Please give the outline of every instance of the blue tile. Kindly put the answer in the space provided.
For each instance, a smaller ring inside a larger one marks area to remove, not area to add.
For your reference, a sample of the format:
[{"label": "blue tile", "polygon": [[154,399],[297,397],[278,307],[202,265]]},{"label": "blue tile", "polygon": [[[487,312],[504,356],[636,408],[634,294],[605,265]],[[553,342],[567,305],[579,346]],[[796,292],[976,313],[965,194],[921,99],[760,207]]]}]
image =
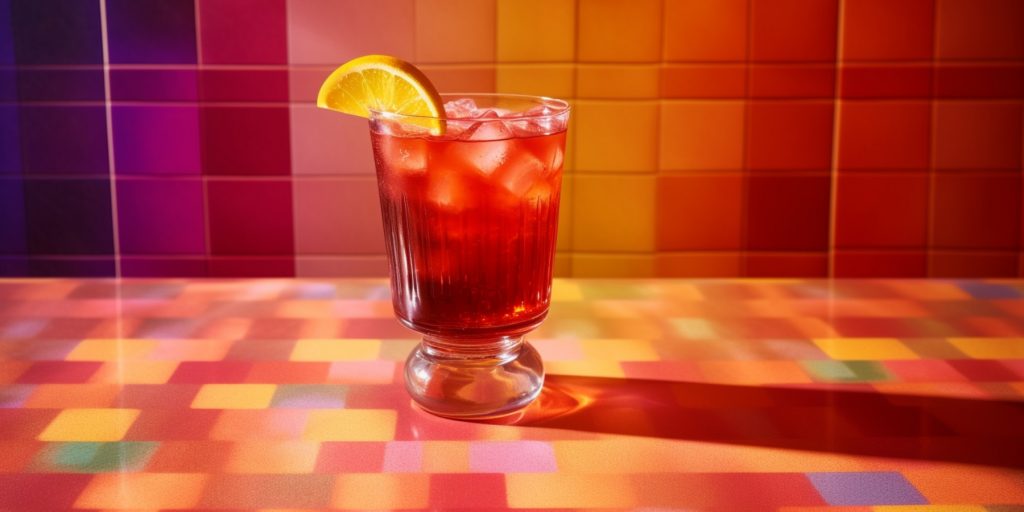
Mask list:
[{"label": "blue tile", "polygon": [[103,101],[105,97],[103,72],[101,68],[62,70],[27,68],[21,67],[17,73],[18,99],[22,101]]},{"label": "blue tile", "polygon": [[910,505],[929,503],[918,490],[898,472],[870,472],[840,473],[807,473],[812,483],[829,505],[838,506]]},{"label": "blue tile", "polygon": [[21,174],[22,165],[21,161],[19,108],[15,105],[0,105],[0,175],[7,174]]},{"label": "blue tile", "polygon": [[[25,184],[25,203],[27,242],[29,253],[35,255],[113,255],[113,232],[109,181],[105,179],[26,179]],[[36,266],[34,260],[29,267]]]},{"label": "blue tile", "polygon": [[976,299],[1015,299],[1024,296],[1024,292],[1020,289],[1012,286],[1001,284],[968,281],[958,282],[959,287]]},{"label": "blue tile", "polygon": [[25,221],[22,179],[18,176],[2,176],[0,180],[0,255],[26,254],[26,242]]},{"label": "blue tile", "polygon": [[102,64],[102,41],[99,4],[99,0],[12,0],[10,12],[15,60],[19,64]]},{"label": "blue tile", "polygon": [[25,174],[89,174],[108,175],[106,114],[103,106],[21,106],[20,111],[22,169]]},{"label": "blue tile", "polygon": [[154,63],[167,64],[196,62],[195,10],[193,0],[106,0],[110,63]]}]

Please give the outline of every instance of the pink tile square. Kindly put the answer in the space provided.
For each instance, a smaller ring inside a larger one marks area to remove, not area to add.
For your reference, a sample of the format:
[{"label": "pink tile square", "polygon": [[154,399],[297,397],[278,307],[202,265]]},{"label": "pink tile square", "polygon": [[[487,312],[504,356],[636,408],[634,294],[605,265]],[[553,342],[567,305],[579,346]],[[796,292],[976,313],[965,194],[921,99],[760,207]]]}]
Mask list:
[{"label": "pink tile square", "polygon": [[332,111],[320,109],[312,105],[291,105],[290,110],[291,140],[291,167],[294,175],[375,175],[375,170],[368,122],[364,119],[343,115]]},{"label": "pink tile square", "polygon": [[285,0],[199,0],[199,27],[201,34],[201,55],[204,64],[283,64],[287,62],[287,46]]},{"label": "pink tile square", "polygon": [[337,64],[330,66],[317,66],[297,67],[293,66],[288,69],[288,86],[289,100],[292,102],[315,103],[317,98],[320,87],[324,81],[335,68]]},{"label": "pink tile square", "polygon": [[379,278],[388,276],[388,264],[385,255],[374,256],[306,256],[296,258],[296,275],[302,277],[374,277]]},{"label": "pink tile square", "polygon": [[470,469],[476,473],[535,473],[556,472],[558,469],[553,448],[550,443],[539,441],[482,441],[470,443]]},{"label": "pink tile square", "polygon": [[417,441],[395,441],[386,444],[384,453],[383,472],[417,472],[421,471],[423,459],[422,443]]},{"label": "pink tile square", "polygon": [[358,56],[369,54],[386,54],[409,60],[414,59],[415,35],[415,9],[413,0],[301,0],[287,3],[289,63],[294,64],[328,64],[337,65]]},{"label": "pink tile square", "polygon": [[296,249],[297,254],[307,255],[384,254],[384,241],[376,180],[372,177],[361,178],[325,179],[296,179],[293,184]]}]

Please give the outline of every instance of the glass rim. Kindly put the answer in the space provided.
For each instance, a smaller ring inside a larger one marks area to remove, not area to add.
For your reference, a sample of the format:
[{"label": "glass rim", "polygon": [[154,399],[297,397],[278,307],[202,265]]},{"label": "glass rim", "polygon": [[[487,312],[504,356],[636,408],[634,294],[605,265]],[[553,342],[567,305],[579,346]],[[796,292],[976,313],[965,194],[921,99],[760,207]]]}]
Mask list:
[{"label": "glass rim", "polygon": [[453,118],[447,118],[443,113],[443,104],[446,98],[450,100],[465,98],[481,97],[486,98],[506,98],[525,101],[532,101],[539,105],[550,105],[556,110],[546,113],[527,114],[523,112],[512,113],[501,117],[501,120],[518,120],[541,119],[559,116],[570,112],[571,106],[566,100],[545,96],[521,94],[501,93],[463,93],[459,92],[449,93],[438,93],[442,100],[442,117],[405,114],[391,112],[380,110],[371,107],[367,109],[371,113],[371,117],[381,117],[389,119],[428,119],[452,122],[471,122],[483,120],[490,120],[494,118],[478,116]]}]

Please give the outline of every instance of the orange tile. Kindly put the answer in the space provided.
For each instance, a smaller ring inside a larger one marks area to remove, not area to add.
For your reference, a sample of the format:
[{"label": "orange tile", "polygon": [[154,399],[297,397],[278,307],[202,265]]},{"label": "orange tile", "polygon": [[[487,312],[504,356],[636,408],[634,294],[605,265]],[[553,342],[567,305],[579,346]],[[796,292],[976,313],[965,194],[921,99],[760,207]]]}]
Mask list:
[{"label": "orange tile", "polygon": [[553,264],[553,276],[557,278],[572,277],[571,262],[571,255],[564,253],[556,253]]},{"label": "orange tile", "polygon": [[455,92],[478,92],[487,93],[496,91],[496,73],[494,65],[490,64],[476,65],[443,65],[434,64],[419,66],[439,92],[443,94]]},{"label": "orange tile", "polygon": [[367,54],[386,54],[409,60],[414,59],[415,10],[413,0],[391,0],[384,2],[365,2],[361,0],[306,0],[287,3],[288,41],[288,63],[293,64],[320,64],[336,66],[350,59]]},{"label": "orange tile", "polygon": [[751,277],[825,277],[828,273],[828,254],[823,252],[795,253],[773,253],[749,252],[744,254],[744,275]]},{"label": "orange tile", "polygon": [[575,151],[575,169],[579,171],[623,171],[652,172],[656,169],[658,117],[658,104],[654,102],[620,101],[578,101],[575,105],[576,128]]},{"label": "orange tile", "polygon": [[943,169],[1005,169],[1010,170],[1019,169],[1021,164],[1022,124],[1022,106],[1020,102],[997,103],[958,101],[939,101],[936,106],[935,121],[935,167]]},{"label": "orange tile", "polygon": [[932,55],[934,15],[934,0],[903,0],[894,2],[889,0],[862,0],[850,2],[843,2],[843,31],[842,58],[846,60],[930,60]]},{"label": "orange tile", "polygon": [[422,472],[427,473],[465,473],[470,472],[470,464],[469,443],[465,441],[424,441],[422,447]]},{"label": "orange tile", "polygon": [[[574,251],[642,252],[654,250],[654,218],[655,184],[654,176],[618,176],[576,175],[574,186],[572,244]],[[625,204],[631,205],[627,213],[610,205]],[[573,267],[575,272],[576,261],[574,257]]]},{"label": "orange tile", "polygon": [[1021,179],[1019,171],[994,174],[964,173],[937,173],[933,180],[933,202],[932,239],[933,247],[944,249],[989,249],[1016,250],[1019,246],[1019,239],[1021,232]]},{"label": "orange tile", "polygon": [[320,444],[315,442],[295,441],[269,441],[265,442],[249,442],[233,443],[222,471],[228,473],[281,474],[286,473],[312,473],[315,467]]},{"label": "orange tile", "polygon": [[506,93],[540,95],[564,99],[574,97],[574,70],[572,65],[568,64],[502,64],[497,67],[496,74],[496,92]]},{"label": "orange tile", "polygon": [[813,381],[796,361],[701,361],[697,363],[706,380],[710,382],[747,385],[780,384],[809,383]]},{"label": "orange tile", "polygon": [[576,97],[586,99],[605,99],[628,98],[638,99],[657,98],[659,93],[659,68],[654,65],[606,65],[585,64],[577,66],[577,74]]},{"label": "orange tile", "polygon": [[750,96],[756,98],[826,98],[831,99],[834,95],[836,68],[831,64],[824,65],[806,64],[781,64],[769,65],[762,64],[750,66]]},{"label": "orange tile", "polygon": [[70,361],[103,361],[143,359],[156,347],[157,342],[153,340],[139,339],[85,339],[77,344],[73,350],[64,359]]},{"label": "orange tile", "polygon": [[744,98],[746,94],[747,70],[745,65],[735,64],[677,64],[675,65],[664,65],[661,70],[660,83],[660,97],[667,98],[693,99],[698,98]]},{"label": "orange tile", "polygon": [[110,407],[122,388],[115,384],[42,384],[35,387],[35,389],[25,400],[21,407],[26,408],[49,408],[53,409],[78,408],[101,408]]},{"label": "orange tile", "polygon": [[756,101],[749,104],[747,151],[747,166],[751,169],[780,170],[825,170],[831,168],[832,148],[833,106],[831,102],[802,102]]},{"label": "orange tile", "polygon": [[[418,63],[493,62],[495,58],[496,18],[496,0],[415,0],[415,34],[416,58]],[[476,93],[476,89],[457,89]]]},{"label": "orange tile", "polygon": [[839,250],[834,253],[834,276],[841,278],[894,277],[915,278],[926,277],[927,259],[924,251],[888,251],[884,252],[876,251],[845,251]]},{"label": "orange tile", "polygon": [[744,103],[737,101],[662,101],[660,119],[659,170],[737,170],[742,168],[744,136]]},{"label": "orange tile", "polygon": [[902,472],[909,482],[920,491],[931,504],[998,503],[1024,503],[1024,486],[1020,486],[1020,473],[1000,469],[972,466],[953,471],[943,468],[906,468]]},{"label": "orange tile", "polygon": [[[655,62],[661,59],[661,32],[662,28],[660,0],[634,0],[628,3],[617,0],[580,0],[578,4],[578,60],[582,62]],[[608,36],[615,33],[615,37]]]},{"label": "orange tile", "polygon": [[839,165],[841,169],[927,169],[929,163],[931,105],[923,101],[889,102],[863,101],[847,101],[841,107],[839,133]]},{"label": "orange tile", "polygon": [[650,254],[588,254],[572,253],[571,258],[572,277],[591,278],[601,277],[614,278],[642,278],[654,276],[654,256]]},{"label": "orange tile", "polygon": [[576,14],[574,0],[497,0],[497,61],[502,62],[570,62],[574,60]]},{"label": "orange tile", "polygon": [[660,253],[655,255],[655,276],[660,277],[685,277],[700,278],[737,277],[741,275],[741,258],[738,252],[694,252],[692,253]]},{"label": "orange tile", "polygon": [[752,59],[757,62],[774,61],[808,61],[829,62],[835,59],[838,0],[752,0],[751,30],[752,46]]},{"label": "orange tile", "polygon": [[619,475],[582,475],[551,473],[513,473],[505,475],[508,505],[513,508],[536,508],[540,509],[567,508],[628,508],[639,503],[630,482]]},{"label": "orange tile", "polygon": [[666,0],[664,8],[664,57],[665,61],[700,62],[714,61],[721,62],[741,62],[746,59],[747,51],[748,0],[720,0],[713,2],[701,0]]},{"label": "orange tile", "polygon": [[927,221],[929,186],[927,173],[922,172],[913,174],[880,173],[876,174],[860,173],[839,173],[836,190],[835,219],[835,243],[838,248],[923,247],[927,244]]},{"label": "orange tile", "polygon": [[339,409],[335,410],[312,410],[309,414],[309,418],[302,439],[313,441],[389,441],[394,439],[397,418],[395,410],[379,409]]},{"label": "orange tile", "polygon": [[967,59],[1024,59],[1024,30],[1020,30],[1024,23],[1024,4],[1017,0],[937,0],[937,41],[936,56],[942,60]]},{"label": "orange tile", "polygon": [[96,474],[82,492],[75,503],[75,508],[96,509],[187,509],[196,507],[210,475],[200,474],[150,473],[118,473]]},{"label": "orange tile", "polygon": [[199,390],[192,403],[191,407],[201,409],[263,409],[269,407],[276,388],[275,384],[205,384]]},{"label": "orange tile", "polygon": [[332,507],[347,509],[388,509],[392,510],[429,508],[430,474],[373,474],[340,474],[335,482],[331,503]]},{"label": "orange tile", "polygon": [[662,175],[657,177],[657,250],[738,250],[742,245],[743,181],[741,174],[729,173],[691,175]]},{"label": "orange tile", "polygon": [[290,357],[291,361],[330,361],[373,360],[379,358],[381,347],[381,340],[377,339],[302,339],[297,341]]},{"label": "orange tile", "polygon": [[111,361],[103,364],[90,378],[90,382],[97,383],[136,384],[165,384],[180,364],[176,361],[127,361],[123,362]]},{"label": "orange tile", "polygon": [[300,409],[257,409],[253,410],[237,409],[228,409],[220,412],[215,423],[210,431],[209,439],[216,440],[236,441],[245,440],[253,441],[270,440],[297,440],[302,438],[302,433],[305,428],[309,411]]},{"label": "orange tile", "polygon": [[929,254],[928,264],[929,268],[929,277],[952,278],[1011,277],[1018,276],[1019,261],[1017,252],[980,252],[948,251],[934,251]]}]

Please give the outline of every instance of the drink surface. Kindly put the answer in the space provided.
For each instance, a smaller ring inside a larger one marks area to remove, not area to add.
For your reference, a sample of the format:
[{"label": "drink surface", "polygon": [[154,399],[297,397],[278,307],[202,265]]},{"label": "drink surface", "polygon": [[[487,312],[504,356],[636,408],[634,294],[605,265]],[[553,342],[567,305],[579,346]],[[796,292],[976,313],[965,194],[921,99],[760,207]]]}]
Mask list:
[{"label": "drink surface", "polygon": [[545,124],[523,118],[503,119],[504,112],[492,112],[472,122],[449,121],[447,134],[440,136],[404,133],[376,120],[371,127],[396,316],[417,331],[447,338],[478,339],[520,334],[540,323],[549,307],[553,257],[555,248],[565,137],[564,125]]}]

